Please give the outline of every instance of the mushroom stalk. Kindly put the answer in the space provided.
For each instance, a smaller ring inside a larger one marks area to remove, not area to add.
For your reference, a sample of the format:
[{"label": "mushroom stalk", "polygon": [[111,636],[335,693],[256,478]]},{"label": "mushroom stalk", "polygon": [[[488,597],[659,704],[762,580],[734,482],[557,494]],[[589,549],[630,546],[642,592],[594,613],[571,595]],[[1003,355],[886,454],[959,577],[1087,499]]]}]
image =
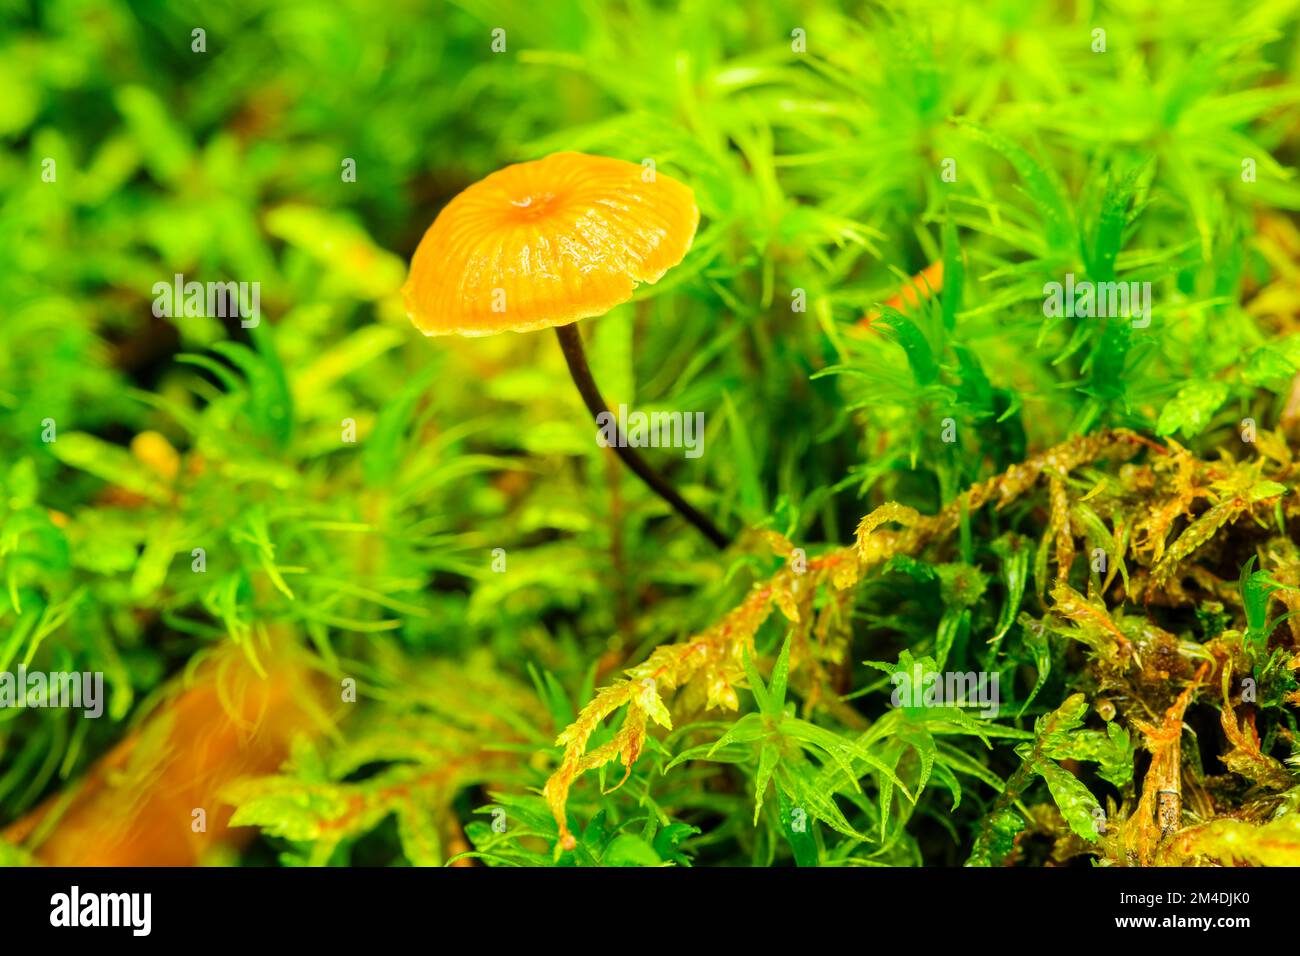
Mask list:
[{"label": "mushroom stalk", "polygon": [[[613,445],[613,449],[628,467],[679,514],[708,538],[719,549],[725,549],[731,541],[711,520],[692,506],[634,449],[626,445],[620,425],[619,441]],[[555,326],[555,330],[572,378],[584,401],[597,423],[601,414],[612,414],[597,387],[588,364],[580,334],[575,323]]]}]

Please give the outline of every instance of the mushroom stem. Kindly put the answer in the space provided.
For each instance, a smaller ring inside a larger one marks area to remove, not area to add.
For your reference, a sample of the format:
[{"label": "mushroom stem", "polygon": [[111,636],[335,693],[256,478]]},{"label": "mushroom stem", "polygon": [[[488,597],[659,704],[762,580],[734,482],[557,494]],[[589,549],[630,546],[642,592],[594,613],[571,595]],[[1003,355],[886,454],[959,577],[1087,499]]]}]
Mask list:
[{"label": "mushroom stem", "polygon": [[[688,503],[635,449],[628,447],[620,424],[619,440],[612,448],[626,465],[679,514],[707,537],[718,549],[725,549],[731,542],[711,520]],[[572,378],[587,407],[598,424],[600,414],[612,415],[592,376],[577,325],[573,323],[554,327]]]}]

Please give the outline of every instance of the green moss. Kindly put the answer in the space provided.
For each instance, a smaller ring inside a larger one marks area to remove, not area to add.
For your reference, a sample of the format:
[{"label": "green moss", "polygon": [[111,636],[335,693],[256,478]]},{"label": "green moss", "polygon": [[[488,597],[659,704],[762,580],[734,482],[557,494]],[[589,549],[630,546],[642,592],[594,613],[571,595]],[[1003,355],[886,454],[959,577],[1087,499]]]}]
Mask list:
[{"label": "green moss", "polygon": [[[204,798],[259,834],[223,857],[314,863],[479,861],[502,865],[864,865],[1299,862],[1295,744],[1300,623],[1293,384],[1298,369],[1297,3],[1164,4],[1144,13],[1011,2],[936,12],[929,4],[547,2],[146,7],[104,1],[17,13],[0,43],[0,303],[0,668],[103,672],[109,702],[102,720],[59,709],[0,709],[0,855],[40,854],[52,831],[76,825],[73,795],[218,649],[234,642],[256,672],[281,636],[311,651],[323,728],[268,773],[244,774]],[[703,457],[652,449],[657,467],[739,542],[720,557],[600,447],[549,336],[424,340],[404,317],[398,289],[418,238],[448,198],[496,168],[565,148],[654,163],[696,191],[702,225],[686,261],[605,318],[583,323],[593,370],[611,402],[706,414]],[[185,280],[261,283],[261,320],[154,314],[155,284]],[[997,715],[968,698],[894,707],[895,677],[913,668],[996,679]],[[1126,315],[1050,306],[1052,285],[1139,283]]]}]

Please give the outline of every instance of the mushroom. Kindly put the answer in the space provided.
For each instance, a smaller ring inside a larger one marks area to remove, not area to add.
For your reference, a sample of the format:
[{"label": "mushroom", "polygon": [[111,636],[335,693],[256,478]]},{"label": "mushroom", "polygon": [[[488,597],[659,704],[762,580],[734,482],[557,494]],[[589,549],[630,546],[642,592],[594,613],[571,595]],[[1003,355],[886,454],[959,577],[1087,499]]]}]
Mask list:
[{"label": "mushroom", "polygon": [[[680,182],[627,161],[563,151],[538,160],[505,167],[459,193],[440,213],[419,243],[402,293],[407,313],[424,335],[456,334],[474,336],[554,328],[575,385],[596,422],[614,420],[591,373],[575,322],[604,314],[630,298],[639,282],[656,283],[691,247],[699,216],[692,191]],[[626,465],[682,516],[721,549],[730,542],[710,519],[693,507],[626,441],[620,422],[619,440],[611,445]]]}]

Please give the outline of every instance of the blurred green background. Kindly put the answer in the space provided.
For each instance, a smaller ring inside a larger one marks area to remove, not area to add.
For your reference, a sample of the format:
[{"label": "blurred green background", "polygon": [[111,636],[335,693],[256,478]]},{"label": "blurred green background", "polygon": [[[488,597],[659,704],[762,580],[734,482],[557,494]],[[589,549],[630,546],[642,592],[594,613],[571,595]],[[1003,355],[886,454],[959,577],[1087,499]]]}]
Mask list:
[{"label": "blurred green background", "polygon": [[[655,163],[696,190],[703,222],[688,259],[628,305],[584,326],[596,375],[610,402],[707,413],[705,456],[657,459],[682,489],[729,531],[768,526],[810,546],[844,542],[872,504],[898,496],[927,511],[1034,448],[1108,424],[1201,437],[1248,414],[1276,421],[1300,356],[1296,317],[1297,6],[1294,2],[981,3],[449,2],[3,3],[0,23],[0,671],[20,663],[106,672],[110,715],[93,726],[60,712],[0,714],[0,822],[9,822],[77,778],[194,656],[230,639],[250,647],[280,629],[314,649],[328,673],[358,676],[375,709],[428,708],[435,658],[483,679],[483,695],[425,725],[384,725],[394,752],[435,764],[488,747],[473,709],[525,698],[501,735],[520,756],[455,778],[437,804],[463,821],[487,800],[482,786],[536,787],[555,732],[612,669],[716,620],[774,560],[745,546],[723,561],[599,448],[550,335],[425,340],[408,323],[396,293],[418,240],[447,199],[499,166],[566,148]],[[964,288],[921,333],[961,363],[919,376],[897,336],[862,333],[857,321],[927,264],[964,264]],[[1070,271],[1154,282],[1156,321],[1145,332],[1044,322],[1041,285]],[[260,282],[262,322],[152,315],[153,285],[180,272],[187,280]],[[955,447],[939,441],[936,423],[951,415],[972,426]],[[338,861],[333,843],[309,858]]]}]

